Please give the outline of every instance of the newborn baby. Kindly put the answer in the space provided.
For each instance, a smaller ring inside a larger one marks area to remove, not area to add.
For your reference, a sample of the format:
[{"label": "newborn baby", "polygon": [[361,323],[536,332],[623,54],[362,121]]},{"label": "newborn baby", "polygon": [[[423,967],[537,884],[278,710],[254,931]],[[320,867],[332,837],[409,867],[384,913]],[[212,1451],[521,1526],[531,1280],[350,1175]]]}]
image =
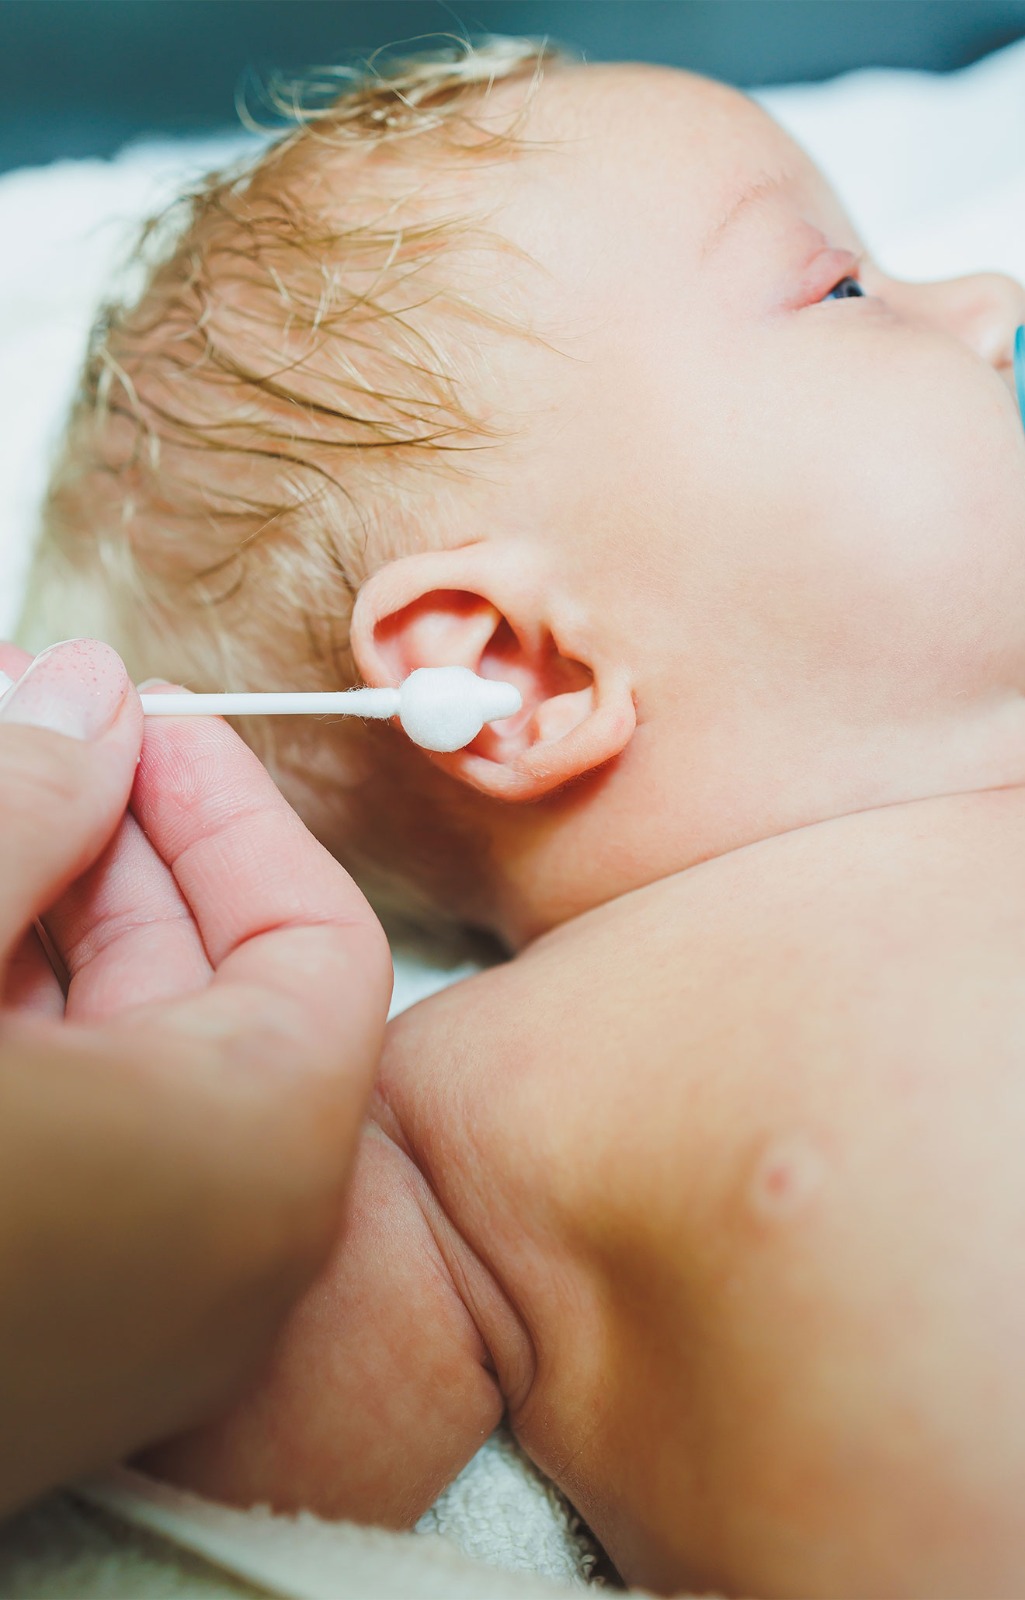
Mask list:
[{"label": "newborn baby", "polygon": [[629,1582],[740,1595],[1020,1596],[1025,1590],[1025,1296],[1020,1265],[1025,1216],[1025,812],[1025,440],[1009,369],[1025,292],[999,275],[915,285],[887,277],[806,155],[745,95],[678,70],[576,63],[497,43],[461,64],[427,63],[324,106],[244,177],[205,188],[157,260],[141,300],[105,319],[54,485],[25,634],[32,643],[88,626],[124,649],[136,676],[156,671],[202,689],[392,685],[422,665],[460,664],[519,687],[524,710],[450,756],[415,751],[396,728],[298,721],[247,729],[308,822],[389,906],[487,929],[514,958],[416,1007],[392,1024],[333,1263],[293,1318],[263,1385],[224,1420],[159,1450],[149,1464],[212,1495],[410,1527],[504,1415],[529,1455],[571,1497]]}]

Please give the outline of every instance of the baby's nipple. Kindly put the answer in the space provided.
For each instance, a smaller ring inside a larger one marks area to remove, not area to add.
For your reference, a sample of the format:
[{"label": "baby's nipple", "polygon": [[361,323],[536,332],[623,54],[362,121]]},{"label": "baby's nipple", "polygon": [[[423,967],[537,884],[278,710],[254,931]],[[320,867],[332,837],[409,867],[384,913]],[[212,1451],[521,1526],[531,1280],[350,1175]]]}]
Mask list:
[{"label": "baby's nipple", "polygon": [[812,1140],[798,1132],[774,1138],[762,1151],[753,1168],[747,1190],[747,1203],[754,1218],[763,1223],[783,1223],[803,1212],[821,1189],[826,1175],[826,1161]]}]

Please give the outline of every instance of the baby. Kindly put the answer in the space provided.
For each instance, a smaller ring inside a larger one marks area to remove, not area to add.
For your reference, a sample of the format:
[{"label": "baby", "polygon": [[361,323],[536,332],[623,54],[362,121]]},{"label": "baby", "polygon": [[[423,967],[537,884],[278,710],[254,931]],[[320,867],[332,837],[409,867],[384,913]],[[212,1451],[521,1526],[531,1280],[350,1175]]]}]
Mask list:
[{"label": "baby", "polygon": [[415,750],[396,727],[293,720],[246,729],[303,815],[389,910],[484,929],[513,956],[393,1022],[333,1262],[292,1319],[263,1385],[220,1422],[158,1450],[149,1464],[212,1495],[409,1527],[505,1415],[526,1451],[577,1505],[628,1582],[735,1595],[1020,1597],[1025,1591],[1025,1178],[1025,797],[1025,434],[1012,395],[1010,358],[1025,291],[998,275],[914,285],[885,275],[807,156],[744,94],[684,72],[639,65],[580,65],[527,43],[493,42],[460,59],[425,58],[320,105],[246,174],[209,183],[159,247],[142,297],[104,320],[52,491],[24,638],[105,633],[133,667],[206,690],[392,685],[422,665],[460,664],[519,687],[524,709],[450,756]]}]

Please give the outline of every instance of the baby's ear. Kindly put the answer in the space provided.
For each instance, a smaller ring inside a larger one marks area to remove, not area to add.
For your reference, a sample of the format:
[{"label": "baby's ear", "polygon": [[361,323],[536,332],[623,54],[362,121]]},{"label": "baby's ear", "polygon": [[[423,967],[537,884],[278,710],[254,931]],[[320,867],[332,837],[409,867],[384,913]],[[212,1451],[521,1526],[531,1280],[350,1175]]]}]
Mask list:
[{"label": "baby's ear", "polygon": [[485,542],[455,549],[425,552],[397,559],[377,571],[359,590],[352,620],[351,641],[356,665],[366,684],[395,687],[418,667],[465,666],[482,677],[511,683],[520,691],[524,705],[514,716],[486,725],[469,747],[451,754],[423,753],[451,775],[488,796],[509,801],[534,800],[605,765],[625,748],[637,726],[634,701],[624,664],[603,659],[579,640],[574,644],[539,557],[521,545],[514,550]]}]

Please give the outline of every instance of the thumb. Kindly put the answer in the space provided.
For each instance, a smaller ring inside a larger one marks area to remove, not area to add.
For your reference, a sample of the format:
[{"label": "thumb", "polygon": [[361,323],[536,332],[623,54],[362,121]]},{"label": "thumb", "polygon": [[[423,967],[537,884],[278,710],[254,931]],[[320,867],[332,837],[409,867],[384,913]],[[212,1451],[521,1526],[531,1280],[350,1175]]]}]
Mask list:
[{"label": "thumb", "polygon": [[90,866],[116,831],[128,803],[142,741],[143,721],[141,706],[119,656],[109,647],[94,640],[76,640],[53,646],[36,657],[0,701],[0,960],[4,962],[33,918],[52,905],[66,887]]}]

